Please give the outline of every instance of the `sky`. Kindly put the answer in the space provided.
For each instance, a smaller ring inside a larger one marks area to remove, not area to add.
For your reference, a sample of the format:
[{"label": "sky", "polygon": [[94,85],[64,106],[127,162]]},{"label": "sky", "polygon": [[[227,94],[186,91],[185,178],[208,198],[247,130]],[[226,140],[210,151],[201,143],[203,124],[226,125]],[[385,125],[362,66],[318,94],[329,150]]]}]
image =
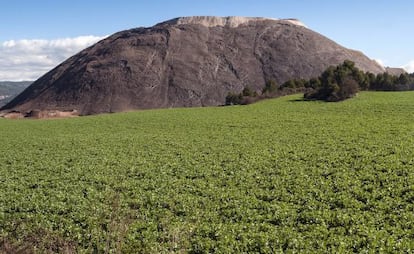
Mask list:
[{"label": "sky", "polygon": [[137,27],[148,27],[169,19],[182,16],[236,16],[282,18],[298,18],[309,28],[324,35],[345,47],[358,50],[386,66],[403,67],[409,72],[414,72],[414,34],[411,28],[414,23],[414,1],[409,0],[285,0],[164,0],[138,1],[134,0],[2,0],[0,11],[0,80],[35,80],[69,57],[107,36],[119,31]]}]

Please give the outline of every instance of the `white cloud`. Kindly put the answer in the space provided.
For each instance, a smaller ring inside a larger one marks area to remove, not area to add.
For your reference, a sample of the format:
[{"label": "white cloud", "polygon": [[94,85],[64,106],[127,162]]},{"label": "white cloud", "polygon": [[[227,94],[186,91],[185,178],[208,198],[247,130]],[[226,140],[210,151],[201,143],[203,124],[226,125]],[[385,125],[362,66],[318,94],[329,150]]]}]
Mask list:
[{"label": "white cloud", "polygon": [[411,61],[402,67],[409,73],[414,73],[414,60]]},{"label": "white cloud", "polygon": [[105,37],[93,36],[81,36],[73,38],[68,38],[49,40],[12,40],[6,41],[0,44],[0,80],[16,81],[23,80],[35,80],[47,72],[66,59]]},{"label": "white cloud", "polygon": [[374,59],[375,63],[376,62],[383,67],[385,67],[385,62],[383,60],[379,59]]}]

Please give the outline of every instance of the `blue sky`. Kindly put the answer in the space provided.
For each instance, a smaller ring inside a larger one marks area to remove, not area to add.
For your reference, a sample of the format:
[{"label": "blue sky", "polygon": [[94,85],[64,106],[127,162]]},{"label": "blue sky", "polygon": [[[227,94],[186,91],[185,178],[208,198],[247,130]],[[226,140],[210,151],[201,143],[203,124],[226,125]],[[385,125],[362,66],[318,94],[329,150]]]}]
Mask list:
[{"label": "blue sky", "polygon": [[[355,0],[339,1],[317,0],[238,0],[211,0],[207,1],[187,0],[164,1],[158,0],[146,1],[128,0],[5,0],[1,3],[0,16],[0,80],[9,79],[17,79],[13,76],[25,77],[24,73],[2,76],[1,71],[10,73],[19,69],[19,63],[21,68],[31,72],[30,67],[39,68],[26,78],[34,79],[42,72],[104,36],[122,30],[142,26],[151,26],[159,22],[179,16],[206,15],[223,16],[254,16],[280,18],[298,18],[311,29],[324,35],[346,47],[362,51],[371,58],[380,60],[387,66],[405,66],[414,72],[414,35],[411,27],[414,22],[414,1],[404,0]],[[27,47],[42,54],[25,59],[30,62],[23,65],[24,57],[18,58],[20,53],[31,56]],[[38,40],[32,45],[37,45],[41,50],[29,46],[33,40]],[[49,63],[41,63],[42,59]],[[51,49],[57,45],[60,47]],[[412,66],[407,66],[411,62]]]}]

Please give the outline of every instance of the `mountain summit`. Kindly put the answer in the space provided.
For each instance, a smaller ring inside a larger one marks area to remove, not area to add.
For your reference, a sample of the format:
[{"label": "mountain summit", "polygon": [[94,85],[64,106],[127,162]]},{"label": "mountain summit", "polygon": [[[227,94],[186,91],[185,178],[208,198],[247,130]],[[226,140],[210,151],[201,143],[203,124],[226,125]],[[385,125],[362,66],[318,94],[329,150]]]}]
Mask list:
[{"label": "mountain summit", "polygon": [[347,59],[353,61],[362,70],[374,73],[385,72],[384,68],[360,52],[344,48],[333,41],[309,29],[297,19],[279,19],[236,17],[211,17],[197,16],[178,18],[163,22],[148,28],[137,28],[119,32],[74,55],[36,81],[22,93],[4,107],[3,110],[26,112],[33,110],[49,110],[76,111],[83,115],[139,109],[223,105],[228,92],[240,92],[247,86],[254,90],[261,90],[267,80],[275,80],[280,83],[293,78],[309,78],[319,76],[329,65],[338,65]]},{"label": "mountain summit", "polygon": [[174,25],[191,24],[202,25],[208,27],[214,27],[218,26],[225,27],[232,27],[232,28],[240,26],[250,22],[265,21],[282,21],[289,22],[293,24],[306,27],[303,23],[296,19],[280,19],[257,17],[247,17],[231,16],[227,17],[205,16],[192,16],[188,17],[181,17],[169,20],[156,25],[166,25],[164,24]]}]

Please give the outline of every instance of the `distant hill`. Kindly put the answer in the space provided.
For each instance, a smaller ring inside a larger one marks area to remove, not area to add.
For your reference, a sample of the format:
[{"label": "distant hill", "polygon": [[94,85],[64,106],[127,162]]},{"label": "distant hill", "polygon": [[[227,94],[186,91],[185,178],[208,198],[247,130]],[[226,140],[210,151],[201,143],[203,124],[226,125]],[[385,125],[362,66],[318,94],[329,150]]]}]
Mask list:
[{"label": "distant hill", "polygon": [[83,115],[153,108],[215,106],[224,104],[226,96],[231,92],[239,93],[246,87],[259,92],[270,79],[280,84],[294,78],[309,78],[319,76],[328,66],[341,64],[346,59],[353,61],[360,70],[376,73],[385,72],[384,68],[358,51],[348,49],[308,28],[298,20],[292,19],[249,18],[243,17],[209,17],[202,16],[176,18],[148,28],[137,28],[119,32],[82,51],[64,62],[33,83],[30,87],[5,106],[2,110],[28,112],[34,110],[75,110]]},{"label": "distant hill", "polygon": [[30,85],[34,81],[11,82],[13,81],[0,81],[0,107],[6,104]]},{"label": "distant hill", "polygon": [[386,67],[385,70],[386,68],[386,72],[392,75],[398,76],[407,72],[402,68],[398,68]]}]

